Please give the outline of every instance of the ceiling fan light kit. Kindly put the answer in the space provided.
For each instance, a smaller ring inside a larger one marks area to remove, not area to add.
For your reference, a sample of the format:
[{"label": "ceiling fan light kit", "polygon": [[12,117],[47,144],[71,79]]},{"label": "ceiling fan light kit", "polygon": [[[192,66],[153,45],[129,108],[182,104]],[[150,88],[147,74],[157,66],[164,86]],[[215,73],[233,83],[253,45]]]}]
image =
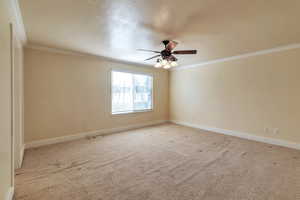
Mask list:
[{"label": "ceiling fan light kit", "polygon": [[172,66],[168,64],[163,67],[165,69],[170,69],[171,67]]},{"label": "ceiling fan light kit", "polygon": [[178,65],[178,63],[174,61],[173,61],[169,64],[173,67],[179,66]]},{"label": "ceiling fan light kit", "polygon": [[157,61],[154,66],[156,68],[161,68],[161,67],[165,69],[169,69],[169,68],[178,66],[178,63],[175,61],[171,61],[159,59],[157,59]]},{"label": "ceiling fan light kit", "polygon": [[163,66],[161,62],[157,62],[154,66],[156,68],[161,68]]},{"label": "ceiling fan light kit", "polygon": [[173,51],[173,49],[177,46],[178,42],[170,40],[164,40],[161,42],[165,45],[165,49],[161,51],[157,51],[144,49],[137,49],[140,51],[145,51],[154,53],[158,53],[158,55],[153,56],[149,58],[145,59],[145,61],[150,60],[156,58],[158,58],[157,61],[154,66],[155,68],[159,68],[163,67],[165,69],[171,69],[169,68],[178,66],[178,63],[175,61],[179,60],[172,54],[196,54],[197,52],[197,50],[185,50]]}]

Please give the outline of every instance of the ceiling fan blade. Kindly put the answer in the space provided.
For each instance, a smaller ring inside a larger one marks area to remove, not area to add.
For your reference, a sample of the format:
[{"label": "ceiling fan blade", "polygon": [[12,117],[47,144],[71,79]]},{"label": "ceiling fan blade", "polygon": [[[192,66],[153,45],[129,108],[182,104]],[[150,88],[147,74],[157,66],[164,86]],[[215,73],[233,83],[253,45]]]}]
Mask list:
[{"label": "ceiling fan blade", "polygon": [[160,51],[149,50],[145,49],[136,49],[139,51],[143,51],[156,53],[160,53]]},{"label": "ceiling fan blade", "polygon": [[145,59],[144,61],[150,60],[157,57],[160,57],[162,55],[155,55],[155,56]]},{"label": "ceiling fan blade", "polygon": [[177,50],[179,51],[174,51],[171,53],[176,54],[196,54],[197,52],[197,50]]},{"label": "ceiling fan blade", "polygon": [[177,46],[178,42],[174,41],[168,41],[170,42],[166,45],[166,49],[170,51],[171,51]]}]

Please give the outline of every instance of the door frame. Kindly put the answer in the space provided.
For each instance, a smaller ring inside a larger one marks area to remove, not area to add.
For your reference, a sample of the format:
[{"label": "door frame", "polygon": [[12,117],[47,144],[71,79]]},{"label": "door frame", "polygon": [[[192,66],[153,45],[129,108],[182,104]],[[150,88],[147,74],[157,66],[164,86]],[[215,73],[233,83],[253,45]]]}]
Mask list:
[{"label": "door frame", "polygon": [[10,46],[11,72],[11,100],[10,104],[11,116],[11,185],[13,188],[14,184],[14,151],[15,153],[14,146],[14,129],[15,131],[14,122],[14,115],[15,117],[14,110],[14,30],[13,25],[14,24],[10,23]]}]

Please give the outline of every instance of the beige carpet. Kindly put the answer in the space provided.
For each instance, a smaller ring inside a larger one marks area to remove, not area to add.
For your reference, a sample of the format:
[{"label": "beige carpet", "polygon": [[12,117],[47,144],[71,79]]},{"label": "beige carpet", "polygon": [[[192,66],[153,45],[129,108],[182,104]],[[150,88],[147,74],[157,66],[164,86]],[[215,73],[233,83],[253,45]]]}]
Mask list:
[{"label": "beige carpet", "polygon": [[245,140],[213,133],[170,124],[157,126],[105,136],[90,138],[28,150],[26,151],[23,167],[16,172],[16,200],[195,200],[294,200],[299,198],[300,180],[300,151]]}]

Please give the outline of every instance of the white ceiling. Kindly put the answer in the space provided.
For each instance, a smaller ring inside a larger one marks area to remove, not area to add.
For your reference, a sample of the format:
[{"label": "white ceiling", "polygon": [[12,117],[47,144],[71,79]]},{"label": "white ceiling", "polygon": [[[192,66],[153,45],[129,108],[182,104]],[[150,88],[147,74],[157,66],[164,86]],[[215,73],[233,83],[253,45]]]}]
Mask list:
[{"label": "white ceiling", "polygon": [[155,60],[144,62],[145,58],[152,57],[152,53],[135,51],[139,48],[161,50],[164,46],[159,42],[165,39],[172,39],[180,42],[176,49],[198,49],[198,55],[190,55],[178,56],[180,65],[188,65],[249,52],[300,42],[300,28],[299,24],[300,14],[300,0],[294,0],[163,0],[19,0],[29,43],[79,52],[93,54],[129,62],[148,64],[153,64]]}]

